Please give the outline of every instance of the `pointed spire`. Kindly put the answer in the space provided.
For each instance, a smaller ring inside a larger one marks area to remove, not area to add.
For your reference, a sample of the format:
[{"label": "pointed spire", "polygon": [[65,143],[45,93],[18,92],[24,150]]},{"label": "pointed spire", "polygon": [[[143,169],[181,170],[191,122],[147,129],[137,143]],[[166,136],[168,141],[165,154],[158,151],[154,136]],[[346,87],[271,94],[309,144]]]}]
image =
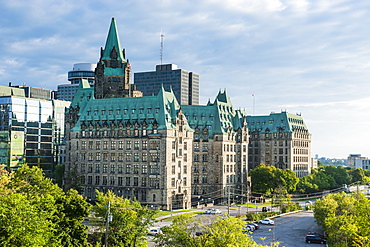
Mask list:
[{"label": "pointed spire", "polygon": [[117,54],[117,60],[121,61],[125,61],[125,59],[122,48],[121,47],[116,23],[115,18],[112,18],[109,31],[108,34],[104,50],[102,52],[102,60],[111,60],[111,54],[113,53]]}]

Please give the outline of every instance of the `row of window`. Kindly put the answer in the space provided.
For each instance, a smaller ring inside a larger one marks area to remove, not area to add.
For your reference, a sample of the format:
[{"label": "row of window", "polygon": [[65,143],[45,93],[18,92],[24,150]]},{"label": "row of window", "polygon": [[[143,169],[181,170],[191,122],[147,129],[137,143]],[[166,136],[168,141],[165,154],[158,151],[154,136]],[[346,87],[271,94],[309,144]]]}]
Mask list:
[{"label": "row of window", "polygon": [[81,184],[83,185],[87,184],[88,185],[95,185],[126,186],[133,186],[155,188],[159,188],[160,182],[161,181],[157,178],[151,178],[141,177],[143,178],[135,177],[118,177],[110,176],[112,177],[104,176],[81,176],[80,179]]},{"label": "row of window", "polygon": [[[124,149],[129,150],[147,150],[148,148],[148,140],[141,140],[143,141],[136,140],[134,141],[129,140],[125,141],[81,141],[81,150],[94,150],[92,149],[101,150],[101,149],[106,150],[110,149],[113,150],[117,150],[115,149],[122,150]],[[154,150],[159,150],[160,146],[159,141],[152,141],[150,142],[149,143],[149,149]],[[79,147],[79,141],[76,141],[76,148],[78,151]],[[71,143],[69,147],[71,151],[71,147],[72,149]]]},{"label": "row of window", "polygon": [[[142,114],[146,113],[149,114],[153,113],[152,108],[146,108],[146,110],[143,108],[135,109],[137,108],[134,108],[130,109],[123,109],[123,111],[120,109],[112,110],[114,109],[108,110],[103,110],[105,109],[100,110],[100,112],[99,114],[99,110],[92,110],[94,111],[88,110],[87,112],[87,116],[109,115],[113,115],[113,114],[117,115],[124,114],[130,114],[128,113],[135,114],[135,113]],[[160,108],[155,108],[154,113],[159,113]]]},{"label": "row of window", "polygon": [[[117,156],[115,152],[109,153],[104,153],[97,152],[95,153],[76,153],[75,160],[76,161],[86,161],[86,160],[90,161],[117,162],[115,161],[122,162],[124,161],[129,162],[147,162],[148,160],[148,153],[133,153],[129,152],[123,153],[118,153],[118,155]],[[160,162],[160,156],[158,152],[154,153],[149,153],[149,161],[152,162]],[[70,162],[70,157],[71,153],[69,153],[69,160]]]},{"label": "row of window", "polygon": [[149,166],[145,164],[140,165],[138,164],[133,165],[129,164],[123,165],[119,165],[117,166],[113,164],[107,165],[109,164],[88,164],[86,167],[86,164],[80,164],[80,167],[76,167],[78,168],[76,169],[82,173],[109,173],[107,172],[114,174],[116,173],[121,174],[125,173],[128,174],[140,174],[138,173],[145,174],[156,174],[160,174],[160,166],[158,165],[149,165]]}]

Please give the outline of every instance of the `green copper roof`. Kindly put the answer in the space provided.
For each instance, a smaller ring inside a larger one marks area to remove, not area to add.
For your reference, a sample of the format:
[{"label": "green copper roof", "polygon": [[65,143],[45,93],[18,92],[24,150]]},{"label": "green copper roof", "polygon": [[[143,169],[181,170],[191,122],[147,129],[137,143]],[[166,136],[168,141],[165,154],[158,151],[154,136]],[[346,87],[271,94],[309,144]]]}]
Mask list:
[{"label": "green copper roof", "polygon": [[[77,131],[81,130],[81,126],[87,126],[91,125],[96,128],[106,125],[109,128],[113,125],[117,127],[121,125],[132,127],[137,124],[141,128],[144,124],[147,129],[151,129],[153,124],[157,124],[159,129],[171,129],[175,128],[175,123],[174,119],[176,119],[180,110],[180,107],[173,92],[167,92],[162,89],[157,96],[135,97],[101,99],[92,98],[93,91],[89,88],[80,87],[77,92],[72,102],[71,106],[74,108],[80,107],[79,115],[79,119],[72,131]],[[190,127],[187,124],[184,128],[191,131]]]},{"label": "green copper roof", "polygon": [[239,128],[244,126],[245,122],[246,114],[243,110],[235,110],[231,103],[230,98],[228,97],[226,92],[219,92],[213,104],[209,101],[206,106],[192,105],[182,105],[181,107],[184,113],[188,120],[189,125],[193,129],[198,128],[201,130],[207,128],[209,132],[209,136],[213,136],[215,134],[222,134],[226,133],[231,130],[235,131]]},{"label": "green copper roof", "polygon": [[270,133],[282,131],[283,132],[292,132],[296,130],[308,131],[306,124],[305,124],[301,115],[293,114],[285,112],[279,113],[271,113],[270,115],[260,116],[247,116],[248,127],[250,131],[258,131],[261,133],[271,132]]},{"label": "green copper roof", "polygon": [[115,19],[113,18],[112,17],[111,23],[106,42],[105,47],[102,53],[102,60],[110,60],[111,58],[111,52],[114,48],[115,49],[118,55],[118,56],[117,60],[121,61],[125,61],[125,58],[122,51],[120,42],[117,28]]}]

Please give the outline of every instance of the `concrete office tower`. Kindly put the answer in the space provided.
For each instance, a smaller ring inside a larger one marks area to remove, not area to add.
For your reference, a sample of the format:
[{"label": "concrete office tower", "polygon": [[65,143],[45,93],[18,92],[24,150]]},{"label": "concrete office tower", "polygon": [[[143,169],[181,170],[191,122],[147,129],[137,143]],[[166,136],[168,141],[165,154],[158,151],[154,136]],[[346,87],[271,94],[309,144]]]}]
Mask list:
[{"label": "concrete office tower", "polygon": [[73,70],[68,72],[68,81],[70,81],[70,84],[63,84],[59,85],[55,94],[55,98],[59,100],[72,101],[74,94],[75,94],[82,79],[87,79],[91,87],[92,86],[94,85],[95,73],[96,64],[86,63],[78,63],[73,65]]},{"label": "concrete office tower", "polygon": [[248,125],[250,137],[249,148],[248,152],[249,156],[249,169],[253,169],[259,165],[262,164],[269,166],[271,165],[281,169],[290,169],[295,172],[297,177],[302,177],[311,173],[312,164],[311,151],[311,135],[301,115],[296,114],[292,114],[285,112],[281,112],[263,116],[247,116]]},{"label": "concrete office tower", "polygon": [[64,133],[64,109],[69,106],[70,102],[51,99],[51,90],[21,86],[10,86],[8,87],[4,86],[0,86],[0,164],[5,164],[13,170],[16,170],[19,165],[25,162],[30,165],[36,165],[41,167],[46,172],[52,172],[57,161],[58,152],[57,147],[63,141]]},{"label": "concrete office tower", "polygon": [[199,105],[199,74],[181,69],[178,69],[177,65],[173,64],[164,64],[162,65],[157,65],[155,71],[143,72],[139,72],[134,74],[134,83],[136,86],[137,90],[142,91],[144,96],[148,96],[157,95],[160,90],[162,86],[167,90],[172,90],[174,93],[180,105]]}]

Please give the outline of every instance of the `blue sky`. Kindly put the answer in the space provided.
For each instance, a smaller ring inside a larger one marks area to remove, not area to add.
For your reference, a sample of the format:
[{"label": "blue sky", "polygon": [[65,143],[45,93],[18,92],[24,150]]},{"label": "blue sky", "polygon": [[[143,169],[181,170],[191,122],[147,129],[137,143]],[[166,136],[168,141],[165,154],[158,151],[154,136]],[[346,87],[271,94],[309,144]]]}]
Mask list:
[{"label": "blue sky", "polygon": [[160,30],[165,32],[163,62],[176,64],[181,68],[200,74],[202,104],[214,99],[220,89],[226,89],[235,107],[244,108],[248,114],[253,114],[253,103],[252,94],[255,94],[255,115],[264,115],[285,110],[291,113],[301,113],[312,135],[312,154],[328,157],[345,158],[351,153],[359,153],[370,157],[370,34],[368,30],[370,23],[370,2],[347,0],[229,0],[225,1],[215,0],[188,1],[184,0],[130,0],[122,1],[106,0],[102,1],[90,0],[68,1],[45,0],[13,1],[3,1],[0,11],[0,85],[16,84],[47,88],[55,90],[58,84],[67,84],[67,72],[72,69],[73,64],[82,62],[97,63],[101,47],[104,46],[111,18],[116,18],[121,41],[134,72],[154,70],[156,64],[160,64]]}]

